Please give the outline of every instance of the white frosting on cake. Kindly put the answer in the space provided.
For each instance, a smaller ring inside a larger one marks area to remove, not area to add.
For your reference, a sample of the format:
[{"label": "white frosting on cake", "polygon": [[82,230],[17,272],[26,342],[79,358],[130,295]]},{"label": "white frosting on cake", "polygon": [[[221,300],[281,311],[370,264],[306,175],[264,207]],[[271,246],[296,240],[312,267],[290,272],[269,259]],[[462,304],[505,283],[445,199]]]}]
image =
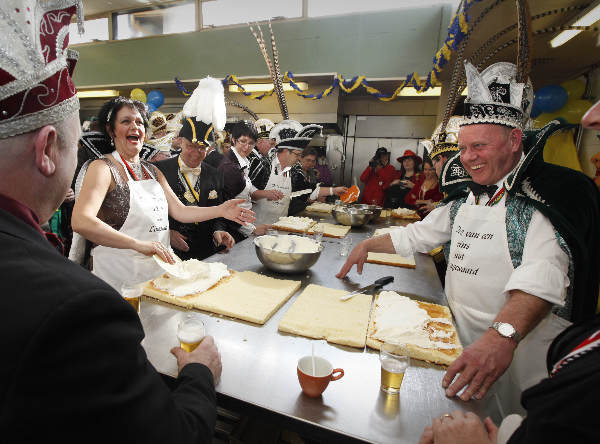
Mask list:
[{"label": "white frosting on cake", "polygon": [[383,228],[380,228],[376,229],[373,235],[373,237],[375,237],[389,233],[396,230],[400,228],[401,227],[387,227]]},{"label": "white frosting on cake", "polygon": [[177,275],[186,275],[185,279],[175,277],[169,273],[167,277],[161,277],[154,279],[153,283],[156,288],[163,290],[176,297],[180,297],[204,291],[213,286],[223,278],[230,275],[226,265],[220,262],[210,263],[200,261],[196,259],[192,259],[179,262],[176,265],[183,273]]},{"label": "white frosting on cake", "polygon": [[393,214],[395,214],[401,216],[413,216],[417,213],[414,210],[405,208],[398,208],[393,210]]},{"label": "white frosting on cake", "polygon": [[312,218],[304,217],[286,216],[288,217],[280,217],[278,221],[275,224],[275,226],[303,231],[308,229],[315,222]]},{"label": "white frosting on cake", "polygon": [[376,330],[373,337],[381,341],[399,342],[418,346],[423,348],[454,349],[457,345],[432,340],[432,338],[446,338],[452,335],[445,336],[445,332],[435,330],[431,335],[426,328],[433,320],[426,311],[420,307],[416,301],[392,291],[384,291],[379,293],[377,301],[378,308],[375,312],[375,320]]},{"label": "white frosting on cake", "polygon": [[311,239],[305,237],[293,235],[278,235],[276,236],[266,235],[258,238],[256,240],[262,248],[268,249],[283,253],[315,253],[319,251],[319,244]]}]

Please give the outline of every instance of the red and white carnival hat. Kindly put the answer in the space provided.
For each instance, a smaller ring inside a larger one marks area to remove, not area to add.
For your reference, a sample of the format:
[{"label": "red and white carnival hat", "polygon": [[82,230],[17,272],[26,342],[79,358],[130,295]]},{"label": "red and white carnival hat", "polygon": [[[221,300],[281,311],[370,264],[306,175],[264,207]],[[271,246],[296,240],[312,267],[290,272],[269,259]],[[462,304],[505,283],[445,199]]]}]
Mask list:
[{"label": "red and white carnival hat", "polygon": [[71,76],[77,60],[77,52],[67,49],[69,41],[69,25],[73,15],[77,13],[79,32],[83,31],[83,9],[81,0],[1,0],[0,5],[0,88],[0,138],[5,138],[28,132],[49,124],[57,123],[79,108],[79,103]]}]

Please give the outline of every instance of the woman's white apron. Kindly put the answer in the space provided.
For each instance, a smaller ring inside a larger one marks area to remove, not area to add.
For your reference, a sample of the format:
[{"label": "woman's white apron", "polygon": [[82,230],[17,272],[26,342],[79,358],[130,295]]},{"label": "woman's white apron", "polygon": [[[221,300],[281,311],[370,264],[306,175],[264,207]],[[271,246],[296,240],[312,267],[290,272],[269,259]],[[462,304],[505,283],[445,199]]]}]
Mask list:
[{"label": "woman's white apron", "polygon": [[[170,244],[168,216],[168,204],[162,187],[157,180],[151,179],[136,181],[128,177],[128,184],[130,192],[129,211],[125,221],[119,231],[138,240],[145,241],[159,241],[169,248]],[[91,254],[93,258],[93,268],[92,272],[120,292],[123,285],[135,285],[157,277],[163,272],[151,256],[147,256],[130,249],[119,249],[100,245],[93,248]],[[117,154],[114,158],[122,164],[121,160]]]}]

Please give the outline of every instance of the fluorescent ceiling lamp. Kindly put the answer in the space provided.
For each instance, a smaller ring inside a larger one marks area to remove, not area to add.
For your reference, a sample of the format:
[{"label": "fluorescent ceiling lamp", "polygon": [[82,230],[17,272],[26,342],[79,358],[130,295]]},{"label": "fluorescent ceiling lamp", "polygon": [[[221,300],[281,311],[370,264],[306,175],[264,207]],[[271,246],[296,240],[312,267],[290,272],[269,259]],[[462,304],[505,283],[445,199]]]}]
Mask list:
[{"label": "fluorescent ceiling lamp", "polygon": [[[242,86],[246,92],[265,92],[269,91],[274,88],[272,83],[250,83],[246,84],[242,84]],[[243,92],[237,85],[229,85],[229,92]],[[300,89],[305,90],[308,88],[308,84],[304,82],[296,82],[296,84]],[[283,87],[284,91],[291,91],[295,89],[288,83],[283,83]]]},{"label": "fluorescent ceiling lamp", "polygon": [[[600,3],[595,1],[595,5],[593,5],[585,11],[583,16],[572,23],[570,26],[590,26],[597,22],[600,18]],[[555,48],[565,43],[583,31],[581,30],[564,30],[555,37],[550,42],[551,47]]]},{"label": "fluorescent ceiling lamp", "polygon": [[400,96],[414,97],[441,96],[441,87],[436,87],[430,88],[423,92],[419,92],[413,87],[404,87],[400,92]]},{"label": "fluorescent ceiling lamp", "polygon": [[119,90],[90,90],[88,91],[78,91],[77,94],[78,98],[95,98],[114,97],[119,96]]}]

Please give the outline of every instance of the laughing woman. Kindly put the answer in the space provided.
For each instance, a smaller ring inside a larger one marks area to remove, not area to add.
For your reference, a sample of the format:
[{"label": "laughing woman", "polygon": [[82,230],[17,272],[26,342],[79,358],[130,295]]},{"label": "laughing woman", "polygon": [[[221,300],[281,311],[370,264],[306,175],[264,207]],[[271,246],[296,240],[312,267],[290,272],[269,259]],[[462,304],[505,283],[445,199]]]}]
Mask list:
[{"label": "laughing woman", "polygon": [[218,206],[208,207],[185,206],[181,203],[168,184],[164,176],[154,165],[139,158],[148,124],[146,107],[143,103],[119,97],[104,104],[99,115],[102,131],[114,147],[114,152],[91,163],[87,171],[73,211],[72,228],[95,245],[92,250],[92,272],[119,291],[125,285],[133,285],[156,277],[162,271],[151,256],[156,255],[173,264],[173,257],[169,250],[169,230],[168,215],[183,223],[197,222],[222,217],[241,224],[254,221],[253,212],[236,206],[241,200],[230,200]]}]

